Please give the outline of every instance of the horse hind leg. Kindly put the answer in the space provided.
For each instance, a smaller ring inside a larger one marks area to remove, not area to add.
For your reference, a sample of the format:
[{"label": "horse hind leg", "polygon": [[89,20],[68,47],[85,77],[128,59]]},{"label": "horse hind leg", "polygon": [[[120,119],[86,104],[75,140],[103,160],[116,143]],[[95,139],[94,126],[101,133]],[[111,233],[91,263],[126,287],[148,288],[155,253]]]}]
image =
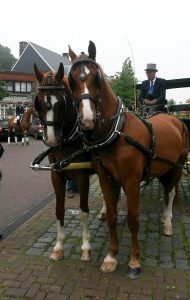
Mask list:
[{"label": "horse hind leg", "polygon": [[26,145],[29,145],[29,137],[27,132],[26,135]]},{"label": "horse hind leg", "polygon": [[9,130],[8,140],[7,141],[9,145],[11,142],[11,137],[10,132]]},{"label": "horse hind leg", "polygon": [[14,142],[17,144],[18,144],[18,140],[15,128],[12,129],[12,134]]},{"label": "horse hind leg", "polygon": [[105,201],[103,199],[103,206],[98,215],[98,219],[101,220],[106,220],[107,218],[107,210]]},{"label": "horse hind leg", "polygon": [[181,175],[182,171],[174,168],[160,178],[159,179],[162,184],[164,188],[165,207],[164,210],[162,219],[163,223],[163,231],[164,235],[168,236],[172,236],[173,232],[172,225],[172,213],[173,203],[176,198],[177,200],[178,194],[178,184],[181,177]]},{"label": "horse hind leg", "polygon": [[167,205],[165,205],[165,206],[162,219],[163,223],[163,231],[164,235],[168,236],[172,236],[173,235],[172,222],[172,213],[173,201],[176,194],[176,192],[175,185],[172,190],[166,196],[164,196],[168,198]]}]

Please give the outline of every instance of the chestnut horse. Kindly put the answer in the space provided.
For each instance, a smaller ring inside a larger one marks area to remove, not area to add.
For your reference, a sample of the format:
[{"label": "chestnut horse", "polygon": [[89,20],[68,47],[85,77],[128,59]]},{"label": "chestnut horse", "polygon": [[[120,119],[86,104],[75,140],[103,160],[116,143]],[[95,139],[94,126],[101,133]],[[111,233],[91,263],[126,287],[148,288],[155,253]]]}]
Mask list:
[{"label": "chestnut horse", "polygon": [[38,116],[36,111],[35,110],[34,106],[32,106],[25,112],[24,113],[21,121],[18,125],[15,116],[12,117],[8,119],[8,124],[9,132],[8,143],[10,143],[12,137],[17,144],[18,141],[18,135],[22,137],[22,143],[23,145],[27,145],[29,144],[29,140],[28,138],[30,123],[31,119],[31,115]]},{"label": "chestnut horse", "polygon": [[[68,81],[64,74],[64,68],[62,62],[56,74],[50,71],[44,74],[40,72],[36,64],[34,66],[36,77],[39,84],[38,89],[38,93],[35,100],[35,107],[39,115],[40,120],[43,127],[44,135],[44,143],[53,149],[49,156],[49,162],[52,164],[64,158],[82,148],[82,142],[78,130],[77,113],[72,101],[71,92],[68,85]],[[80,216],[83,228],[81,254],[81,260],[86,261],[90,260],[90,253],[91,249],[90,242],[90,235],[88,227],[89,209],[88,204],[89,182],[89,177],[92,172],[88,169],[76,169],[78,170],[56,171],[51,171],[51,179],[56,196],[57,237],[57,240],[50,258],[54,260],[61,260],[64,256],[64,227],[65,203],[66,183],[67,179],[71,179],[76,182],[80,195]],[[75,161],[89,161],[89,155],[85,154]]]},{"label": "chestnut horse", "polygon": [[115,96],[100,65],[95,61],[96,55],[96,48],[94,43],[90,41],[88,49],[88,55],[83,53],[78,57],[69,46],[69,54],[73,64],[69,74],[69,81],[75,102],[78,108],[78,115],[80,119],[80,126],[85,135],[84,139],[84,143],[92,149],[94,145],[93,164],[95,169],[98,174],[100,182],[107,208],[107,214],[110,236],[110,243],[108,253],[100,269],[104,272],[111,272],[115,270],[117,265],[116,255],[118,252],[118,239],[116,227],[117,221],[117,203],[120,186],[122,187],[127,197],[128,219],[128,225],[131,235],[131,255],[127,271],[127,276],[132,279],[139,278],[141,273],[140,254],[140,250],[138,241],[139,217],[140,183],[145,178],[158,178],[162,184],[164,189],[166,207],[163,214],[163,229],[165,235],[172,235],[172,202],[177,192],[175,188],[180,179],[183,166],[186,160],[189,141],[187,128],[184,123],[172,116],[165,114],[157,114],[146,121],[137,116],[133,113],[126,111],[122,104],[120,99]]}]

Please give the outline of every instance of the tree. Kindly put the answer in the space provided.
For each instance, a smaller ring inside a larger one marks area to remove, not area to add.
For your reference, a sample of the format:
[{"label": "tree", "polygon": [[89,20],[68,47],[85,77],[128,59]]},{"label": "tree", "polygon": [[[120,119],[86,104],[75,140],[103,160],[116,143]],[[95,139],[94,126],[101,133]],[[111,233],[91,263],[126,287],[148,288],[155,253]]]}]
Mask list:
[{"label": "tree", "polygon": [[174,99],[171,99],[167,101],[168,108],[170,106],[174,106],[176,103]]},{"label": "tree", "polygon": [[134,87],[137,82],[137,80],[135,77],[134,70],[133,70],[130,58],[128,57],[124,62],[122,67],[122,71],[121,72],[117,72],[113,78],[111,79],[110,83],[116,95],[120,97],[122,99],[126,106],[130,106],[135,99],[135,91]]},{"label": "tree", "polygon": [[7,47],[5,47],[0,44],[0,72],[10,71],[13,65],[16,61],[16,58],[11,54],[11,50]]},{"label": "tree", "polygon": [[1,80],[0,81],[0,100],[2,100],[4,98],[9,96],[10,94],[8,90],[7,91],[7,86],[5,81]]}]

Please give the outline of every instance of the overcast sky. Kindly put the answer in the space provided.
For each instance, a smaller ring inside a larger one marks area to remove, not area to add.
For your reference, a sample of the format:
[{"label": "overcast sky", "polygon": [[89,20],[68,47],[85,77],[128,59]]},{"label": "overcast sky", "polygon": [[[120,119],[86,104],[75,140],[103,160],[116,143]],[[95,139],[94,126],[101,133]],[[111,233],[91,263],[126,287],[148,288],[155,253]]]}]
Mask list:
[{"label": "overcast sky", "polygon": [[[19,41],[32,42],[58,53],[68,52],[68,43],[77,54],[83,51],[87,52],[89,40],[92,40],[96,44],[97,52],[97,62],[101,64],[108,75],[113,75],[121,70],[123,63],[127,57],[131,57],[133,62],[136,76],[139,81],[146,79],[146,75],[144,71],[147,63],[156,63],[158,70],[157,76],[165,79],[190,78],[190,0],[161,0],[157,1],[143,0],[98,0],[94,1],[88,0],[34,0],[30,1],[22,0],[14,0],[10,1],[1,1],[0,34],[0,43],[10,48],[13,55],[17,58],[19,57]],[[190,96],[190,88],[167,90],[167,99],[173,99],[179,102],[185,102]]]}]

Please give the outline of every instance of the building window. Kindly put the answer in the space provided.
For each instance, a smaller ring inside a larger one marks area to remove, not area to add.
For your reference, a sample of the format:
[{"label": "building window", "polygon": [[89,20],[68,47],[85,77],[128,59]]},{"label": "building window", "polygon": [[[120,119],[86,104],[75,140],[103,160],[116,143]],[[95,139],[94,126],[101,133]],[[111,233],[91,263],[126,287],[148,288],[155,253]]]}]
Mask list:
[{"label": "building window", "polygon": [[20,92],[20,82],[15,82],[15,92]]},{"label": "building window", "polygon": [[26,92],[26,82],[21,82],[21,92]]},{"label": "building window", "polygon": [[7,83],[7,87],[8,91],[11,91],[9,92],[13,91],[13,82],[12,81],[8,81]]},{"label": "building window", "polygon": [[27,92],[31,92],[32,88],[31,82],[27,82]]}]

